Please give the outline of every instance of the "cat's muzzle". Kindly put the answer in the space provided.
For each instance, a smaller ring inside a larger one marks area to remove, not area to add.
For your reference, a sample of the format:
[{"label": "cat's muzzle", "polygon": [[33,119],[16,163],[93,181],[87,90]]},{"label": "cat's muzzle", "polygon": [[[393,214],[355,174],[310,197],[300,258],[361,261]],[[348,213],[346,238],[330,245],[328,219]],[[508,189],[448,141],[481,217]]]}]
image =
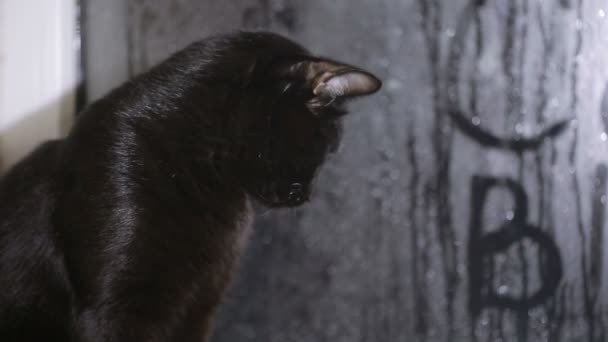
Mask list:
[{"label": "cat's muzzle", "polygon": [[257,194],[264,204],[271,207],[294,207],[302,204],[308,201],[310,194],[308,188],[305,184],[297,182],[292,182],[292,183],[280,185],[275,183],[271,186],[266,188],[259,192]]},{"label": "cat's muzzle", "polygon": [[291,204],[296,205],[301,204],[308,200],[308,194],[305,192],[304,187],[301,183],[292,183],[289,187],[289,193],[288,191],[287,201]]}]

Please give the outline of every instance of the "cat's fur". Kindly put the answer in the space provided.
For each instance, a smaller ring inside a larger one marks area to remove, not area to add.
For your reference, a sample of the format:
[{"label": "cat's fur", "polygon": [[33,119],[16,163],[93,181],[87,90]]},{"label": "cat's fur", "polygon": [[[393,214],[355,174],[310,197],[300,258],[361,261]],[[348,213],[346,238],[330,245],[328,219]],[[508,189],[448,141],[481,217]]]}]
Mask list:
[{"label": "cat's fur", "polygon": [[160,65],[121,86],[83,111],[67,138],[45,143],[9,171],[0,184],[0,341],[146,342],[167,341],[205,341],[209,333],[212,315],[228,283],[252,215],[250,200],[256,200],[269,207],[294,206],[308,200],[312,178],[328,153],[336,147],[343,100],[377,91],[381,83],[371,74],[348,65],[314,57],[298,45],[273,33],[240,33],[210,38],[193,44]]}]

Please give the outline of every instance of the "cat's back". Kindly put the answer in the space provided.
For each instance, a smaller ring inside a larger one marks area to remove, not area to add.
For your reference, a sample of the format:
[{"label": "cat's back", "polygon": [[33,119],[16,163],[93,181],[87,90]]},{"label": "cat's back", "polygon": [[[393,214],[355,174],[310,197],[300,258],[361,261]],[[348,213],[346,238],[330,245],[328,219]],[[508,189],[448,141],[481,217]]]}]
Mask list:
[{"label": "cat's back", "polygon": [[[11,231],[23,231],[14,225],[18,220],[22,224],[35,221],[42,215],[47,214],[45,210],[54,200],[52,191],[58,153],[62,140],[54,140],[43,143],[8,171],[0,180],[0,233],[5,234]],[[31,210],[35,207],[39,210]]]},{"label": "cat's back", "polygon": [[45,142],[5,174],[0,181],[0,335],[3,341],[23,341],[38,340],[53,341],[66,339],[64,321],[68,311],[67,283],[61,257],[52,225],[52,214],[56,201],[56,188],[53,183],[56,178],[56,164],[62,140]]}]

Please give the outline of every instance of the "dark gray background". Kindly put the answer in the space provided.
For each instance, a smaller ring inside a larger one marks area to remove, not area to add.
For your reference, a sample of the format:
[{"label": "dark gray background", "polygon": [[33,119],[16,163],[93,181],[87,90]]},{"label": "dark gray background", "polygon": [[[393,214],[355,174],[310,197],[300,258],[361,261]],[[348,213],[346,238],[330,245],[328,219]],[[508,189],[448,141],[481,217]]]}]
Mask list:
[{"label": "dark gray background", "polygon": [[[307,341],[604,341],[608,320],[606,309],[605,222],[607,142],[608,95],[604,95],[608,73],[608,2],[604,0],[331,0],[212,0],[85,1],[85,60],[88,96],[91,101],[129,77],[144,71],[184,45],[213,33],[242,28],[261,28],[287,34],[313,51],[369,69],[385,81],[380,94],[352,104],[341,151],[322,172],[312,202],[301,208],[270,213],[258,217],[253,237],[236,282],[219,317],[214,341],[302,342]],[[504,251],[493,250],[487,239],[471,240],[473,229],[480,228],[482,236],[499,230],[504,221],[518,221],[511,192],[500,186],[490,191],[483,210],[473,209],[473,176],[508,178],[521,185],[527,194],[528,223],[542,230],[543,244],[516,229],[515,243]],[[520,142],[561,120],[575,120],[562,132],[544,140],[540,147],[516,153],[505,146],[493,147],[478,134],[468,134],[447,115],[457,109],[477,128]],[[488,305],[487,291],[515,299],[516,305]],[[543,284],[551,288],[541,301],[527,305],[520,299],[532,296]],[[562,259],[545,257],[550,246],[556,246]],[[467,254],[471,247],[490,248],[486,255]],[[482,298],[478,314],[469,304],[470,298]],[[563,266],[563,278],[554,280],[555,265]],[[484,286],[475,288],[469,280],[478,275]],[[484,268],[472,267],[480,259]]]}]

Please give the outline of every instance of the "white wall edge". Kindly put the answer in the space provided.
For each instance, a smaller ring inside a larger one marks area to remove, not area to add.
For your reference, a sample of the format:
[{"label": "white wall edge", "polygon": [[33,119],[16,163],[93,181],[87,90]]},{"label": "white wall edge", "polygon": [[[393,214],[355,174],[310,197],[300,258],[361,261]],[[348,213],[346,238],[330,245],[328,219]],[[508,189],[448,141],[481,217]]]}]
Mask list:
[{"label": "white wall edge", "polygon": [[3,169],[15,163],[42,141],[60,137],[65,131],[66,119],[74,116],[75,91],[77,84],[78,51],[76,31],[76,0],[0,0],[0,154]]}]

